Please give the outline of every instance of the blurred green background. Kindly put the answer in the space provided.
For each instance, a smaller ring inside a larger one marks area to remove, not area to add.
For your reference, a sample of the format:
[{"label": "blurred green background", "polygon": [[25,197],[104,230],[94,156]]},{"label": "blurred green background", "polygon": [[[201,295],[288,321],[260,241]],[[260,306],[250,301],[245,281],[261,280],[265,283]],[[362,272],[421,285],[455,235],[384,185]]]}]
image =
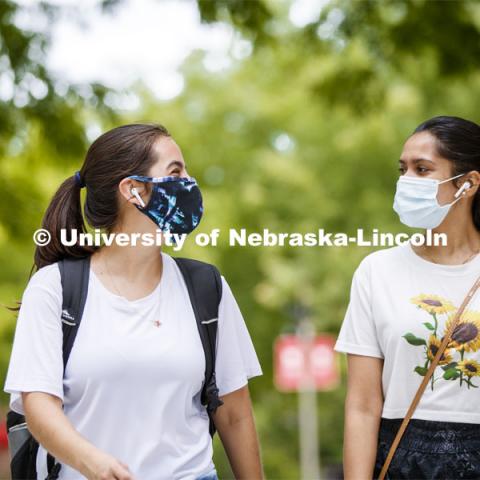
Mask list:
[{"label": "blurred green background", "polygon": [[[33,260],[32,232],[38,228],[49,199],[62,180],[79,168],[91,139],[91,129],[104,131],[118,125],[136,121],[158,122],[166,125],[182,149],[191,174],[197,178],[204,194],[205,216],[198,231],[247,227],[248,231],[305,232],[324,230],[354,234],[358,228],[397,232],[404,231],[392,209],[398,161],[404,140],[421,121],[438,114],[456,115],[480,122],[480,2],[454,1],[326,1],[315,19],[298,28],[288,18],[292,1],[197,0],[202,22],[230,24],[242,48],[240,54],[232,48],[230,66],[215,73],[205,68],[203,50],[192,51],[180,70],[185,82],[182,93],[169,101],[159,101],[141,81],[127,92],[113,92],[101,84],[59,86],[44,61],[50,45],[49,27],[62,7],[37,2],[47,21],[43,32],[18,27],[13,20],[23,7],[12,1],[0,0],[0,80],[9,77],[15,93],[0,101],[0,303],[13,306],[22,296]],[[181,254],[216,263],[230,284],[242,310],[265,374],[250,383],[266,476],[270,479],[299,479],[297,394],[277,392],[273,385],[272,344],[277,334],[295,331],[290,305],[300,302],[311,309],[317,331],[337,334],[348,302],[351,275],[361,259],[373,249],[364,247],[229,247],[225,236],[217,248],[197,248],[190,239]],[[333,467],[342,461],[344,381],[341,388],[318,394],[320,455],[327,477],[334,478]],[[15,316],[4,307],[0,311],[0,375],[3,387],[15,326]],[[215,458],[220,478],[233,478],[217,435],[215,442]],[[137,109],[124,110],[114,100],[133,93],[141,100]],[[122,2],[107,0],[99,3],[99,15],[107,15]],[[46,87],[43,94],[32,94],[28,85],[39,80]],[[2,392],[0,398],[4,411],[8,404],[8,396]]]}]

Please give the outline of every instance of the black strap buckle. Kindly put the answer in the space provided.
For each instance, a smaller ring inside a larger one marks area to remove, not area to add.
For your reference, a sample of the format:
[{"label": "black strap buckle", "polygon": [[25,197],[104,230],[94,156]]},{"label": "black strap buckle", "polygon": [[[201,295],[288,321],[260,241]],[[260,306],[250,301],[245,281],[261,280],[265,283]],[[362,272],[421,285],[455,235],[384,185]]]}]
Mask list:
[{"label": "black strap buckle", "polygon": [[62,465],[60,464],[62,463],[57,462],[51,469],[48,474],[45,480],[56,480],[58,479],[60,470]]},{"label": "black strap buckle", "polygon": [[213,372],[209,382],[205,388],[204,405],[206,404],[207,411],[210,413],[215,413],[216,409],[225,403],[220,399],[218,394],[219,390],[216,384],[216,379],[215,372]]}]

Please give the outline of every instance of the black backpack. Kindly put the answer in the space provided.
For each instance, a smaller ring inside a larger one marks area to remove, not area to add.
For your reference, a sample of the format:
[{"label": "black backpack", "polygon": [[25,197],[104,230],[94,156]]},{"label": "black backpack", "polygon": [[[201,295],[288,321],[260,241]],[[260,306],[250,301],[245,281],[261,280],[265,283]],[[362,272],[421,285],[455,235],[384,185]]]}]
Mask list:
[{"label": "black backpack", "polygon": [[[209,431],[212,438],[216,430],[211,414],[223,403],[219,398],[215,375],[215,368],[218,316],[218,309],[222,294],[222,284],[219,271],[215,266],[195,260],[174,257],[186,284],[205,354],[206,365],[204,382],[201,394],[201,402],[206,408],[209,418]],[[87,296],[90,266],[90,256],[79,259],[67,258],[58,262],[60,272],[63,295],[62,309],[63,351],[64,371],[81,321]],[[10,456],[11,480],[37,480],[36,459],[39,445],[28,429],[24,416],[10,409],[7,413],[7,426]],[[45,480],[56,480],[62,465],[53,456],[47,453],[47,464],[48,474]]]}]

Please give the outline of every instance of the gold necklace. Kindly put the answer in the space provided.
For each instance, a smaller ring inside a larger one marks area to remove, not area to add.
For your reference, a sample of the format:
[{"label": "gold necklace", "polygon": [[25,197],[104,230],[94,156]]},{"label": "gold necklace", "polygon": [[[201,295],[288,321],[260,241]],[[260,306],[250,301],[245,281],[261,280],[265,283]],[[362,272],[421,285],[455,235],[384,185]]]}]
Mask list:
[{"label": "gold necklace", "polygon": [[115,282],[109,270],[106,258],[102,259],[108,276],[118,295],[122,297],[124,297],[123,296],[117,287]]},{"label": "gold necklace", "polygon": [[[475,256],[480,252],[480,250],[476,250],[465,260],[460,263],[462,265],[467,263]],[[427,256],[427,258],[429,258],[432,263],[439,264],[439,263],[435,261],[430,257]],[[427,248],[426,245],[423,245],[423,249],[425,250]],[[440,265],[442,265],[441,263]]]},{"label": "gold necklace", "polygon": [[[102,259],[105,266],[105,269],[115,289],[120,297],[125,298],[121,293],[117,287],[112,275],[111,274],[109,270],[107,262],[105,257],[105,259]],[[155,320],[151,320],[151,321],[155,327],[159,327],[163,324],[160,320],[156,319]],[[163,276],[163,271],[162,274]]]},{"label": "gold necklace", "polygon": [[464,264],[468,262],[475,256],[479,253],[480,250],[475,251],[472,255],[471,255],[463,262],[461,263]]}]

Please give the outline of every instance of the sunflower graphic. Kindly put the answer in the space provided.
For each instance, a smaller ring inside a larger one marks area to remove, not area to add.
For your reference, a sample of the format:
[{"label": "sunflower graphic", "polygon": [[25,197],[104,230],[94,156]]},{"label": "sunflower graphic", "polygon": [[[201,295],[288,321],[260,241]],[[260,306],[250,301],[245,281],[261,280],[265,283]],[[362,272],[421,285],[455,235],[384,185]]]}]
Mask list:
[{"label": "sunflower graphic", "polygon": [[[480,364],[477,360],[467,357],[469,353],[480,351],[480,312],[465,310],[452,332],[450,341],[442,355],[431,378],[431,389],[433,390],[437,381],[458,381],[460,387],[475,388],[480,387],[472,383],[473,377],[480,377]],[[457,309],[452,302],[434,294],[420,294],[410,299],[410,301],[429,316],[431,320],[423,322],[423,326],[428,330],[427,338],[423,338],[412,332],[404,333],[403,338],[412,346],[424,349],[424,362],[412,369],[419,375],[425,376],[438,351],[445,336],[453,326]]]},{"label": "sunflower graphic", "polygon": [[453,310],[455,310],[455,308],[451,302],[437,295],[431,295],[421,294],[417,296],[412,298],[411,302],[415,304],[420,308],[431,314],[444,314]]},{"label": "sunflower graphic", "polygon": [[[428,341],[427,348],[427,356],[430,361],[434,361],[433,360],[435,356],[438,351],[441,344],[441,339],[432,334],[431,334]],[[447,347],[442,354],[439,361],[438,365],[446,365],[452,363],[453,359],[452,354],[452,350]]]},{"label": "sunflower graphic", "polygon": [[458,361],[457,368],[462,371],[463,374],[471,378],[471,377],[476,376],[480,376],[480,364],[476,361],[471,359],[467,359],[459,362]]},{"label": "sunflower graphic", "polygon": [[[454,329],[451,336],[452,341],[449,343],[449,347],[455,348],[459,351],[471,352],[475,352],[480,349],[480,312],[465,311],[460,320]],[[449,330],[455,317],[454,313],[448,317],[445,327],[445,335]]]}]

